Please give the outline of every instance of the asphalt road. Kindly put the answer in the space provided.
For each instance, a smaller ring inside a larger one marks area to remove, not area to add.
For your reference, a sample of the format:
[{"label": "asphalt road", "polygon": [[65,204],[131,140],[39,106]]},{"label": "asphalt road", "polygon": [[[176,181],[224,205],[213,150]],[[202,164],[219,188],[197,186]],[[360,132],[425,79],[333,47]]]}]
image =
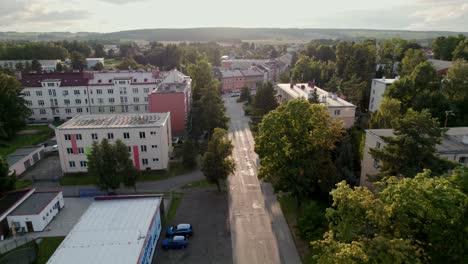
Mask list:
[{"label": "asphalt road", "polygon": [[258,157],[254,151],[254,141],[248,124],[249,118],[244,116],[241,104],[236,102],[236,98],[224,97],[227,113],[231,119],[229,134],[234,146],[233,157],[236,163],[236,172],[228,178],[229,196],[229,210],[233,256],[233,263],[290,263],[294,264],[301,262],[290,232],[275,195],[270,184],[259,181],[257,177]]}]

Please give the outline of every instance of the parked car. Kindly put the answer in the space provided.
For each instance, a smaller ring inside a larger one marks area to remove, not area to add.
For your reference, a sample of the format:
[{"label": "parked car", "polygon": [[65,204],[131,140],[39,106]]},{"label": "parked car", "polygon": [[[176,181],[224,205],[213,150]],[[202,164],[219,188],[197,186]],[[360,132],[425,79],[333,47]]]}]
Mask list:
[{"label": "parked car", "polygon": [[234,91],[231,93],[231,97],[236,97],[240,96],[240,91]]},{"label": "parked car", "polygon": [[193,233],[192,226],[191,224],[181,223],[183,224],[179,224],[172,226],[168,227],[166,230],[166,235],[167,237],[176,236],[191,236]]},{"label": "parked car", "polygon": [[188,239],[184,236],[174,236],[170,238],[165,238],[162,242],[162,248],[165,249],[177,249],[186,248],[188,245]]}]

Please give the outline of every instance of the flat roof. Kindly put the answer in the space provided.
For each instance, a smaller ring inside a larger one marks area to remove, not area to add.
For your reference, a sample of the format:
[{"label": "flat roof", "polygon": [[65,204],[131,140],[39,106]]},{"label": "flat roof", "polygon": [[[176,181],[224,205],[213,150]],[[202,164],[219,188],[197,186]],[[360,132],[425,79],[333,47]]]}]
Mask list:
[{"label": "flat roof", "polygon": [[23,148],[19,148],[14,152],[12,153],[7,156],[7,162],[9,166],[10,167],[20,160],[34,152],[42,148],[43,147],[21,147]]},{"label": "flat roof", "polygon": [[20,205],[14,210],[9,215],[34,215],[39,214],[57,195],[62,191],[50,191],[48,192],[35,192],[31,195]]},{"label": "flat roof", "polygon": [[168,111],[163,113],[137,113],[131,114],[127,113],[123,114],[104,114],[82,115],[78,115],[74,117],[68,121],[57,128],[58,129],[78,129],[101,128],[117,128],[140,127],[156,127],[164,125],[169,118],[170,114]]},{"label": "flat roof", "polygon": [[25,199],[34,192],[34,189],[21,189],[23,190],[19,190],[7,192],[0,195],[0,221],[4,219],[11,211],[18,207],[24,199]]},{"label": "flat roof", "polygon": [[375,78],[377,79],[373,79],[373,81],[376,81],[387,84],[391,84],[398,80],[400,79],[398,79],[394,78],[396,79],[380,78]]},{"label": "flat roof", "polygon": [[90,206],[57,249],[47,263],[51,264],[56,263],[78,264],[87,263],[98,263],[102,264],[111,263],[137,263],[141,253],[144,249],[143,247],[152,223],[162,201],[162,195],[142,195],[138,196],[125,196],[101,197],[101,201],[99,196]]},{"label": "flat roof", "polygon": [[[356,107],[352,104],[337,96],[336,99],[333,99],[332,94],[316,86],[311,87],[306,83],[301,83],[295,84],[291,89],[291,84],[287,83],[283,83],[281,84],[276,84],[277,88],[278,87],[295,98],[302,98],[306,99],[310,96],[308,95],[313,92],[313,89],[316,89],[317,93],[322,104],[324,104],[328,106],[337,107]],[[322,97],[326,97],[326,102],[322,103]],[[304,85],[304,89],[300,88]]]},{"label": "flat roof", "polygon": [[[443,137],[441,143],[436,146],[437,152],[440,154],[454,154],[458,153],[459,154],[464,153],[462,154],[468,153],[468,144],[463,144],[463,137],[468,135],[468,127],[454,127],[449,129]],[[367,132],[379,137],[394,137],[393,129],[368,129]]]}]

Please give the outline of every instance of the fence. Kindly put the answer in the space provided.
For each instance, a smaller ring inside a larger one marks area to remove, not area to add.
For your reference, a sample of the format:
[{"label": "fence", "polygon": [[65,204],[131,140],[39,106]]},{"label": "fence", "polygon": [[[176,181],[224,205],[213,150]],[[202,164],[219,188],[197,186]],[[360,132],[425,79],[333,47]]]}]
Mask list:
[{"label": "fence", "polygon": [[5,254],[5,253],[14,249],[29,242],[34,240],[34,239],[28,236],[23,236],[25,237],[18,237],[11,240],[3,241],[1,241],[0,246],[0,254]]}]

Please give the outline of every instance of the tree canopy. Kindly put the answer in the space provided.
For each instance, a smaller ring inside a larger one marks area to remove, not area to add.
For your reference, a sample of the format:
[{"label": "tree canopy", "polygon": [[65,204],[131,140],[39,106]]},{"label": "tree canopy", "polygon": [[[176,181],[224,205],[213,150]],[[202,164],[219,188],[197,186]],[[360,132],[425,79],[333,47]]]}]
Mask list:
[{"label": "tree canopy", "polygon": [[11,175],[9,172],[9,167],[7,162],[0,155],[0,194],[4,193],[5,192],[10,191],[15,189],[16,175],[14,171]]}]

